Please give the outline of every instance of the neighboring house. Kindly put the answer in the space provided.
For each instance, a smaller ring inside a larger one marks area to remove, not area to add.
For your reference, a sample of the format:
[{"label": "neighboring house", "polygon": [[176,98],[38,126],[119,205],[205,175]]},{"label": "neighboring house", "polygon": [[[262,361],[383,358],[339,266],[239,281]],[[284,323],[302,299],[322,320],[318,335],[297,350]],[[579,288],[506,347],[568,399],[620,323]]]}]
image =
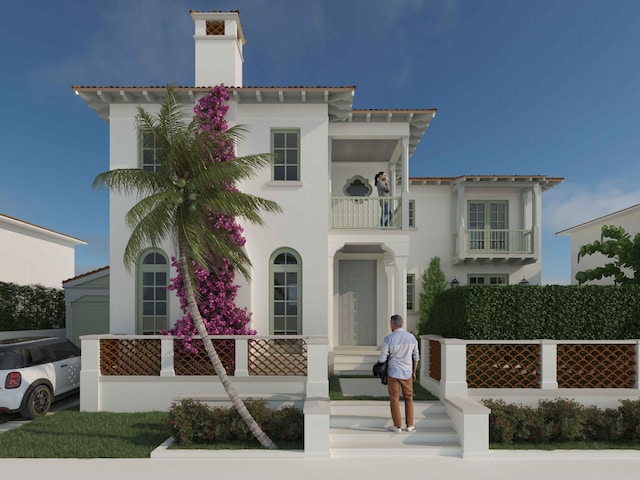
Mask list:
[{"label": "neighboring house", "polygon": [[85,335],[110,333],[109,310],[109,267],[107,266],[75,277],[64,281],[66,316],[66,337],[80,347],[80,336]]},{"label": "neighboring house", "polygon": [[87,245],[85,241],[39,226],[6,215],[0,214],[0,281],[22,285],[38,284],[46,287],[61,288],[63,280],[75,275],[75,245]]},{"label": "neighboring house", "polygon": [[[611,225],[622,228],[633,237],[640,232],[640,204],[632,206],[589,221],[573,227],[557,232],[556,235],[569,236],[571,240],[571,284],[577,284],[575,277],[577,272],[602,266],[612,260],[600,253],[581,257],[578,262],[578,252],[583,245],[592,243],[597,240],[601,240],[601,230],[603,225]],[[614,282],[612,277],[608,277],[588,282],[590,284],[612,285]]]},{"label": "neighboring house", "polygon": [[[299,334],[327,336],[335,370],[347,369],[360,352],[373,358],[388,331],[388,317],[396,312],[406,316],[410,330],[416,327],[422,275],[432,257],[438,256],[448,281],[456,280],[461,284],[518,284],[524,278],[534,285],[541,281],[541,257],[542,193],[563,180],[541,176],[466,176],[439,178],[409,178],[409,161],[436,113],[435,109],[353,110],[354,87],[287,87],[283,86],[243,87],[242,71],[244,38],[238,12],[191,12],[195,27],[195,87],[177,87],[178,99],[189,108],[214,85],[230,85],[228,124],[245,124],[251,131],[237,149],[238,155],[272,151],[278,157],[270,169],[263,170],[258,177],[239,186],[241,190],[277,201],[284,213],[264,216],[266,227],[245,225],[246,249],[253,263],[251,284],[238,279],[242,285],[236,300],[252,312],[252,326],[260,334]],[[169,278],[175,275],[170,265],[174,250],[170,242],[144,252],[133,272],[123,267],[123,251],[130,234],[123,217],[136,201],[135,197],[110,194],[110,332],[148,335],[168,328],[181,314],[177,297],[165,295]],[[73,87],[77,95],[110,124],[110,168],[156,168],[158,153],[136,130],[134,119],[138,105],[154,113],[162,100],[164,87]],[[390,177],[393,218],[389,226],[380,226],[380,203],[373,180],[378,171],[386,171]]]}]

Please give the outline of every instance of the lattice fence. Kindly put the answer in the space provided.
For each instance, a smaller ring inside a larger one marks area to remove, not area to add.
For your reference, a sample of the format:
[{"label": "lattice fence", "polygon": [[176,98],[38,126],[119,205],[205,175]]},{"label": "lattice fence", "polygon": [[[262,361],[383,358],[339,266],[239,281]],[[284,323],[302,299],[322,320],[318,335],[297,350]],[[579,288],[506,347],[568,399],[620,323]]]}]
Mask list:
[{"label": "lattice fence", "polygon": [[[175,340],[174,343],[174,368],[176,376],[199,376],[216,375],[215,371],[203,344],[202,340],[194,339],[191,344],[197,349],[197,353],[185,352]],[[235,355],[235,342],[231,339],[213,339],[212,342],[227,374],[231,377],[234,373]]]},{"label": "lattice fence", "polygon": [[467,369],[467,383],[469,388],[540,388],[541,376],[539,365],[541,360],[539,345],[519,344],[468,344],[467,349],[466,361]]},{"label": "lattice fence", "polygon": [[251,339],[249,342],[249,375],[262,376],[307,376],[307,343],[302,339]]},{"label": "lattice fence", "polygon": [[628,344],[558,344],[557,349],[557,374],[558,388],[635,388],[636,369],[635,346]]},{"label": "lattice fence", "polygon": [[430,339],[429,342],[429,376],[433,379],[439,381],[441,380],[441,346],[440,342],[436,340]]},{"label": "lattice fence", "polygon": [[159,376],[161,369],[161,341],[157,339],[100,339],[100,371],[102,375],[111,376]]}]

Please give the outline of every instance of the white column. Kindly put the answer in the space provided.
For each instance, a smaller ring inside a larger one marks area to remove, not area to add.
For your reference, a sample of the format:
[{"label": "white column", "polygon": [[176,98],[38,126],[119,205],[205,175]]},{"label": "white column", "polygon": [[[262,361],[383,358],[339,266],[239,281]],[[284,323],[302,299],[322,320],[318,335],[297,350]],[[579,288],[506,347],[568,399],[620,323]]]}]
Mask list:
[{"label": "white column", "polygon": [[464,340],[456,339],[442,339],[441,344],[442,351],[441,358],[441,398],[447,398],[453,396],[467,396],[466,367],[466,348],[467,344]]},{"label": "white column", "polygon": [[334,303],[335,299],[334,290],[334,264],[335,252],[330,250],[327,263],[328,265],[328,280],[327,284],[328,292],[328,316],[327,320],[328,324],[327,328],[329,348],[332,348],[333,343],[332,338],[333,340],[334,329],[337,327],[334,323],[335,308]]},{"label": "white column", "polygon": [[542,195],[540,185],[535,185],[533,189],[533,253],[535,257],[539,259],[541,254],[541,229]]},{"label": "white column", "polygon": [[317,337],[313,336],[306,339],[307,349],[307,371],[306,398],[318,397],[327,399],[329,395],[328,384],[328,338],[319,336]]},{"label": "white column", "polygon": [[161,377],[168,376],[175,376],[174,361],[174,336],[164,336],[161,340],[161,368],[160,375]]},{"label": "white column", "polygon": [[248,342],[250,337],[239,336],[234,338],[235,344],[235,367],[234,376],[238,377],[249,376],[248,367],[248,359],[249,355]]},{"label": "white column", "polygon": [[407,268],[408,258],[405,256],[396,256],[395,260],[396,266],[396,292],[395,296],[396,298],[395,313],[400,314],[404,320],[406,329],[407,316],[406,301],[406,286]]},{"label": "white column", "polygon": [[85,412],[95,412],[100,411],[100,335],[81,336],[81,349],[82,353],[80,379],[80,411]]},{"label": "white column", "polygon": [[393,258],[388,254],[384,254],[384,265],[387,282],[386,293],[387,313],[384,324],[388,323],[389,318],[395,311],[396,307],[395,302],[394,287],[395,283],[394,279],[395,273],[396,268],[395,267]]},{"label": "white column", "polygon": [[549,340],[541,340],[541,389],[558,389],[557,374],[557,341]]},{"label": "white column", "polygon": [[409,208],[409,136],[403,136],[402,139],[401,162],[402,166],[402,189],[401,204],[402,226],[403,231],[409,229],[409,214],[408,216]]},{"label": "white column", "polygon": [[457,229],[458,236],[457,243],[458,256],[461,257],[465,254],[465,235],[466,221],[465,188],[463,183],[457,184],[457,206],[455,222]]}]

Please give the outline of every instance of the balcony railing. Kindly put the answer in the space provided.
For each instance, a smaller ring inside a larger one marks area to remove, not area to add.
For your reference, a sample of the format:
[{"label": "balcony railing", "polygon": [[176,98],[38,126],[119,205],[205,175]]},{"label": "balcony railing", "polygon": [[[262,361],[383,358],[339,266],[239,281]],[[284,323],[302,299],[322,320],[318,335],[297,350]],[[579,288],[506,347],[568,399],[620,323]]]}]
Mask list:
[{"label": "balcony railing", "polygon": [[[377,197],[332,197],[332,229],[400,229],[402,225],[401,210],[401,197],[385,197],[383,199]],[[380,203],[386,201],[388,216],[383,215],[385,205]]]},{"label": "balcony railing", "polygon": [[[464,231],[464,254],[520,254],[522,255],[533,254],[532,230],[528,229],[506,230],[508,229],[493,229],[473,230],[469,229]],[[458,253],[458,243],[456,234],[455,243],[455,252]]]}]

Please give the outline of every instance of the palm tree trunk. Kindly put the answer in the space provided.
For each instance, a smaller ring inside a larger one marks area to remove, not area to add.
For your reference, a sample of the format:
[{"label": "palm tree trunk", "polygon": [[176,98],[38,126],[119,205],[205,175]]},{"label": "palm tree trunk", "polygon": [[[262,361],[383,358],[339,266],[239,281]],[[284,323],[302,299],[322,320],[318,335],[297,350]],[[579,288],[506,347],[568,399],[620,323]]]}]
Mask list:
[{"label": "palm tree trunk", "polygon": [[234,407],[238,412],[250,431],[263,447],[270,449],[278,449],[277,445],[262,430],[253,417],[229,380],[225,370],[206,329],[198,308],[196,300],[190,273],[187,266],[189,261],[180,247],[180,258],[179,262],[185,290],[188,310],[193,320],[197,330],[202,339],[203,344],[213,366],[219,380],[222,384]]}]

